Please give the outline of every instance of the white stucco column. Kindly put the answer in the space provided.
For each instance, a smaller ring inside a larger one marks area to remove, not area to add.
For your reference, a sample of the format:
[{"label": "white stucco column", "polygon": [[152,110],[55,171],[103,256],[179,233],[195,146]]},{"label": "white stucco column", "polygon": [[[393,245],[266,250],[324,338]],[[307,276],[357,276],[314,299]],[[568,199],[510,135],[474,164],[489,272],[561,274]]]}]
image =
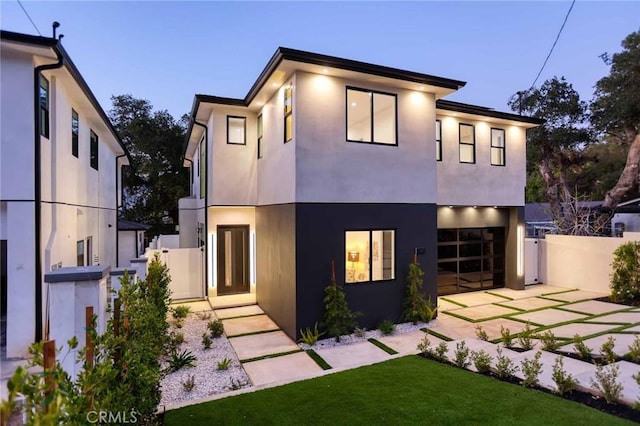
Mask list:
[{"label": "white stucco column", "polygon": [[[109,272],[112,292],[118,292],[121,287],[121,281],[126,271],[131,281],[133,281],[136,279],[137,269],[132,267],[121,267],[117,268],[114,268]],[[112,293],[110,297],[117,298],[117,294]]]},{"label": "white stucco column", "polygon": [[147,271],[147,265],[148,259],[144,257],[139,257],[141,258],[132,259],[131,262],[131,268],[136,270],[136,274],[139,280],[144,280],[146,279]]},{"label": "white stucco column", "polygon": [[[97,317],[96,325],[98,334],[104,333],[106,322],[107,296],[107,282],[109,278],[110,266],[97,265],[97,266],[60,268],[45,275],[45,281],[49,287],[49,339],[56,341],[56,347],[63,347],[58,357],[63,367],[74,379],[82,367],[82,363],[76,363],[77,351],[85,346],[85,307],[92,306]],[[67,341],[75,336],[78,340],[79,344],[77,349],[67,354],[68,350]]]}]

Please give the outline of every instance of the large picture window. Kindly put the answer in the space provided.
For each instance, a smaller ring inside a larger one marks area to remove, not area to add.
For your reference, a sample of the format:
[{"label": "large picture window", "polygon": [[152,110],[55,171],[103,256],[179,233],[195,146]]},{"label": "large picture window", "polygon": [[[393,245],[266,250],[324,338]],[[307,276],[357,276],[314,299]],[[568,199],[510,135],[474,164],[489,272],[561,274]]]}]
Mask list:
[{"label": "large picture window", "polygon": [[284,141],[285,143],[291,140],[293,136],[293,116],[292,93],[292,85],[289,84],[285,87],[284,92]]},{"label": "large picture window", "polygon": [[257,118],[257,155],[258,159],[262,158],[263,154],[263,145],[262,147],[263,139],[263,117],[261,113]]},{"label": "large picture window", "polygon": [[459,123],[459,155],[461,163],[475,163],[475,130],[473,125]]},{"label": "large picture window", "polygon": [[97,134],[92,130],[90,132],[90,165],[93,169],[98,170],[99,168],[99,143]]},{"label": "large picture window", "polygon": [[242,145],[246,145],[246,117],[232,116],[227,116],[227,143],[230,144]]},{"label": "large picture window", "polygon": [[395,279],[395,230],[367,230],[365,231],[346,231],[345,236],[345,283],[353,283],[390,280]]},{"label": "large picture window", "polygon": [[397,95],[389,94],[354,88],[347,88],[346,100],[347,118],[347,140],[353,142],[361,142],[391,145],[397,145]]},{"label": "large picture window", "polygon": [[491,164],[498,166],[505,166],[506,163],[505,158],[505,149],[506,145],[505,140],[505,129],[491,128]]},{"label": "large picture window", "polygon": [[436,120],[436,160],[438,161],[442,161],[442,143],[441,126],[441,122],[440,120]]},{"label": "large picture window", "polygon": [[40,80],[39,96],[40,100],[40,135],[49,138],[49,106],[50,102],[49,95],[50,90],[49,82],[46,78],[41,75]]},{"label": "large picture window", "polygon": [[72,109],[71,132],[72,130],[72,156],[78,157],[79,155],[78,151],[79,147],[79,120],[78,113]]}]

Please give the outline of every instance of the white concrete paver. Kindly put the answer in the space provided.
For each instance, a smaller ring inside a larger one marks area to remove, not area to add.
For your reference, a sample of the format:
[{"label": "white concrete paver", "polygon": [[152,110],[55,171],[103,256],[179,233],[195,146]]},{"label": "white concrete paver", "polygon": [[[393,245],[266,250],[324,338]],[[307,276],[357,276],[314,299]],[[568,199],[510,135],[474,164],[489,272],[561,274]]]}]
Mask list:
[{"label": "white concrete paver", "polygon": [[585,302],[573,303],[562,307],[566,309],[587,314],[603,314],[608,312],[612,312],[624,309],[628,309],[628,306],[594,300],[584,301]]},{"label": "white concrete paver", "polygon": [[417,348],[418,344],[421,343],[425,336],[427,336],[432,345],[437,345],[441,340],[433,335],[427,335],[424,331],[419,330],[413,332],[382,337],[377,339],[378,340],[396,351],[401,355],[417,354],[419,352]]},{"label": "white concrete paver", "polygon": [[337,369],[353,368],[359,366],[368,365],[384,361],[390,359],[391,355],[376,346],[368,341],[358,343],[315,350],[316,353],[326,361],[332,368]]},{"label": "white concrete paver", "polygon": [[640,323],[640,312],[620,312],[612,314],[602,316],[587,320],[589,322],[612,323],[622,323],[627,324]]},{"label": "white concrete paver", "polygon": [[574,302],[587,299],[592,299],[609,296],[607,294],[580,290],[550,295],[545,295],[544,297],[567,302]]},{"label": "white concrete paver", "polygon": [[[463,316],[472,320],[480,320],[494,317],[507,315],[517,313],[518,311],[514,309],[507,308],[500,306],[492,304],[487,304],[485,305],[476,306],[449,311],[450,313]],[[443,314],[447,316],[447,313]]]},{"label": "white concrete paver", "polygon": [[565,302],[554,301],[537,297],[529,297],[531,298],[517,299],[519,300],[501,302],[502,305],[527,311],[536,309],[552,307],[553,306],[563,305]]},{"label": "white concrete paver", "polygon": [[240,361],[263,356],[294,351],[300,349],[297,344],[282,331],[271,332],[245,336],[228,338]]},{"label": "white concrete paver", "polygon": [[512,318],[530,322],[534,324],[549,325],[556,324],[568,321],[574,321],[588,317],[586,315],[550,308],[543,310],[525,313],[513,316]]},{"label": "white concrete paver", "polygon": [[493,303],[498,303],[506,301],[504,298],[486,293],[482,292],[473,292],[471,293],[465,293],[449,295],[443,297],[452,301],[466,305],[467,307],[471,306],[475,306]]},{"label": "white concrete paver", "polygon": [[243,306],[239,307],[229,308],[216,309],[214,312],[218,319],[223,319],[253,315],[257,315],[264,314],[264,312],[259,306],[255,305],[251,305],[247,306]]},{"label": "white concrete paver", "polygon": [[584,323],[573,323],[550,329],[556,338],[562,337],[567,338],[573,338],[576,334],[582,337],[586,337],[595,334],[603,332],[611,329],[617,327],[617,325]]},{"label": "white concrete paver", "polygon": [[289,382],[304,379],[322,373],[322,368],[305,352],[298,353],[244,363],[243,367],[255,386],[263,385],[268,383],[281,382]]}]

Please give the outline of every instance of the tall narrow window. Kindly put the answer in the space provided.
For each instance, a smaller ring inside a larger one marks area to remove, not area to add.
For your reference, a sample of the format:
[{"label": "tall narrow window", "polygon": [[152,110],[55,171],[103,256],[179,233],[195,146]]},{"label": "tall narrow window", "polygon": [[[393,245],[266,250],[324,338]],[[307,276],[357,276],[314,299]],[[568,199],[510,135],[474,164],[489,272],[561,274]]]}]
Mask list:
[{"label": "tall narrow window", "polygon": [[397,97],[393,94],[389,94],[354,88],[347,88],[346,104],[347,114],[347,141],[356,142],[362,142],[391,145],[397,145],[396,135],[397,125]]},{"label": "tall narrow window", "polygon": [[41,75],[40,78],[40,87],[39,91],[40,105],[40,135],[49,138],[49,105],[50,101],[49,96],[49,88],[50,90],[49,81],[45,77]]},{"label": "tall narrow window", "polygon": [[505,140],[505,129],[491,128],[491,164],[498,166],[505,166],[506,162],[505,155],[505,149],[506,145]]},{"label": "tall narrow window", "polygon": [[71,128],[72,136],[71,140],[72,144],[71,148],[72,150],[72,155],[77,158],[79,156],[78,152],[79,142],[79,124],[78,113],[72,109],[72,113]]},{"label": "tall narrow window", "polygon": [[242,145],[246,145],[246,117],[232,116],[227,116],[227,143],[230,144]]},{"label": "tall narrow window", "polygon": [[94,263],[93,248],[92,240],[92,236],[88,236],[86,239],[86,265],[91,267]]},{"label": "tall narrow window", "polygon": [[262,147],[263,139],[263,117],[261,113],[257,118],[257,155],[258,159],[262,158],[263,154],[263,145]]},{"label": "tall narrow window", "polygon": [[459,123],[459,155],[461,163],[475,163],[475,130],[473,125]]},{"label": "tall narrow window", "polygon": [[292,94],[292,85],[290,84],[285,87],[284,94],[284,141],[285,143],[291,140],[293,136],[293,117]]},{"label": "tall narrow window", "polygon": [[99,148],[98,137],[92,129],[90,132],[90,165],[93,169],[98,170],[99,168]]},{"label": "tall narrow window", "polygon": [[442,146],[441,127],[441,122],[440,120],[436,120],[436,160],[438,161],[442,161]]},{"label": "tall narrow window", "polygon": [[206,149],[205,144],[206,142],[204,136],[201,140],[199,150],[199,165],[198,163],[199,176],[200,198],[204,198],[206,189],[205,187],[206,179]]},{"label": "tall narrow window", "polygon": [[351,283],[391,280],[395,279],[395,230],[367,230],[365,231],[347,231],[345,234],[345,283]]},{"label": "tall narrow window", "polygon": [[84,260],[84,240],[79,240],[76,245],[77,247],[76,251],[77,255],[76,254],[77,260],[77,266],[83,266],[85,265]]}]

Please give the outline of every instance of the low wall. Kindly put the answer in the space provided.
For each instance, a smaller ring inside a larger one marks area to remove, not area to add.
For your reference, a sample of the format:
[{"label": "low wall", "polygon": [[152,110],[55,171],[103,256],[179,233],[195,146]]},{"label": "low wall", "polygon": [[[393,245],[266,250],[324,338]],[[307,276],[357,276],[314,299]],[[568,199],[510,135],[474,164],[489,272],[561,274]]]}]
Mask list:
[{"label": "low wall", "polygon": [[171,279],[169,286],[172,300],[183,299],[202,298],[206,297],[204,285],[204,251],[200,248],[182,248],[178,249],[147,250],[146,257],[152,260],[156,253],[158,253],[161,261],[167,265]]},{"label": "low wall", "polygon": [[622,238],[551,235],[546,235],[545,239],[540,240],[538,261],[539,281],[550,285],[606,293],[610,292],[609,285],[613,253],[622,243],[640,240],[640,233],[626,232]]}]

